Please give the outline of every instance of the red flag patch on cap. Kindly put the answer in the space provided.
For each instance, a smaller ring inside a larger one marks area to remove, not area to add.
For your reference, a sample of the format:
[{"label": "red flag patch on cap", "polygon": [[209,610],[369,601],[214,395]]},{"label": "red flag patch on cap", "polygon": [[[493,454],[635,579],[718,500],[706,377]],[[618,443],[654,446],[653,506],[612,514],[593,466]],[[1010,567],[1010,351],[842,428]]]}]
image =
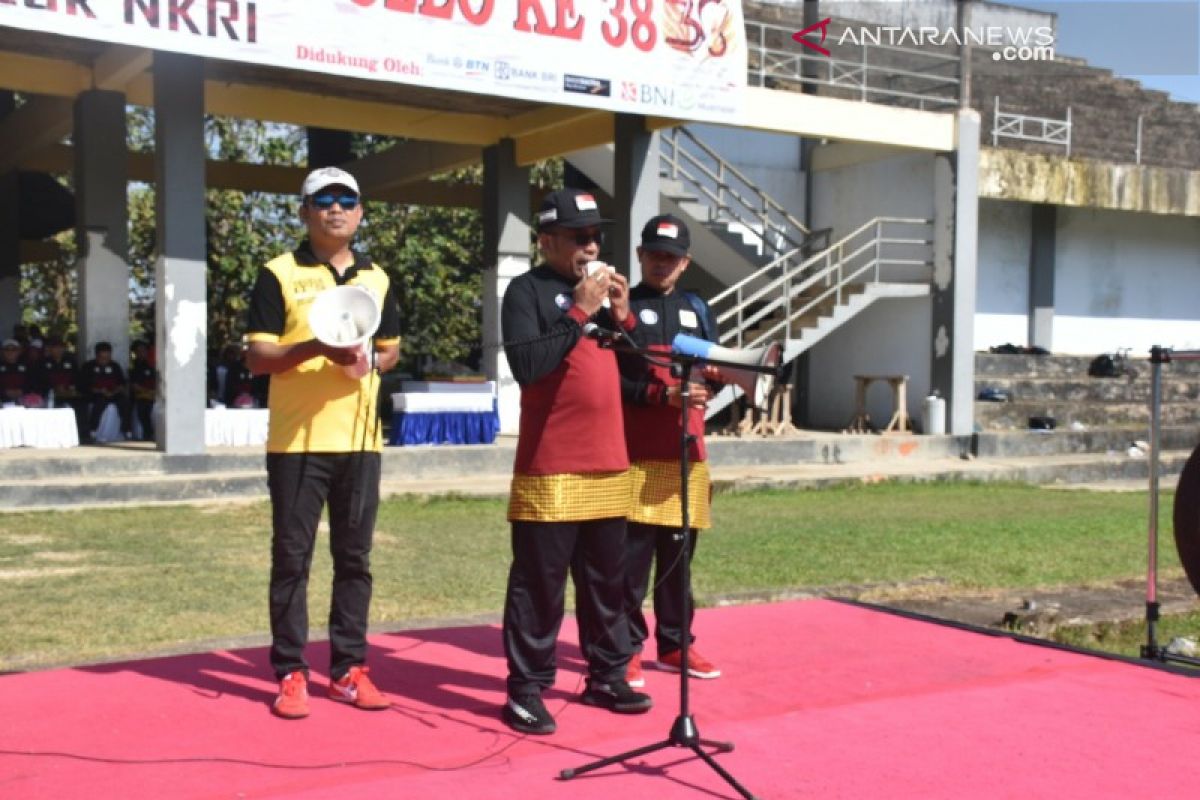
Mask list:
[{"label": "red flag patch on cap", "polygon": [[667,222],[660,222],[656,229],[656,235],[674,239],[678,238],[679,230],[677,225]]},{"label": "red flag patch on cap", "polygon": [[598,207],[596,202],[593,196],[589,194],[580,194],[575,196],[575,202],[576,206],[579,211],[585,211],[596,210]]}]

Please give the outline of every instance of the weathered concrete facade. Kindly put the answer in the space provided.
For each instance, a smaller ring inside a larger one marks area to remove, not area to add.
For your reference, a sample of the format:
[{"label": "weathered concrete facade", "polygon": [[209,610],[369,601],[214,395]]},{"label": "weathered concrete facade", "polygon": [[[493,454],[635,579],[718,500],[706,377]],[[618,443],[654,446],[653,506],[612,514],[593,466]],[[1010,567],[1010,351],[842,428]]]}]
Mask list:
[{"label": "weathered concrete facade", "polygon": [[1025,202],[1196,217],[1200,215],[1200,171],[1072,158],[1000,148],[981,147],[979,187],[981,197]]}]

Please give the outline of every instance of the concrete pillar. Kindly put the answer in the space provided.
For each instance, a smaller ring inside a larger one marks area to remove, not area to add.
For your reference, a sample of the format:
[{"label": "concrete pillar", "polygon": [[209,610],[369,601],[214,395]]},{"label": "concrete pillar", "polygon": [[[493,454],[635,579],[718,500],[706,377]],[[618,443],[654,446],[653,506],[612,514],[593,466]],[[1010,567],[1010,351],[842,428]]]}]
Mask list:
[{"label": "concrete pillar", "polygon": [[1050,352],[1053,348],[1053,330],[1055,282],[1055,267],[1057,206],[1036,203],[1032,208],[1029,305],[1028,316],[1028,342],[1030,346],[1041,347]]},{"label": "concrete pillar", "polygon": [[108,340],[113,346],[113,359],[124,368],[128,364],[130,333],[129,294],[127,173],[126,148],[126,105],[124,93],[92,90],[81,93],[75,103],[74,118],[77,267],[79,294],[79,357],[84,360],[92,358],[94,344]]},{"label": "concrete pillar", "polygon": [[512,279],[529,270],[531,266],[531,244],[529,168],[517,166],[515,155],[515,144],[510,138],[483,150],[484,184],[483,211],[485,265],[490,265],[484,270],[481,301],[483,308],[482,330],[484,371],[488,379],[496,382],[501,433],[517,434],[520,414],[520,389],[514,378],[501,345],[500,308],[504,293]]},{"label": "concrete pillar", "polygon": [[973,433],[974,377],[973,326],[976,302],[978,220],[979,114],[967,108],[957,113],[957,151],[935,157],[932,311],[931,390],[936,391],[946,400],[948,432],[958,436]]},{"label": "concrete pillar", "polygon": [[0,339],[9,338],[14,326],[21,322],[23,312],[19,288],[20,272],[20,213],[18,172],[14,170],[0,176]]},{"label": "concrete pillar", "polygon": [[205,215],[204,76],[202,58],[156,51],[153,69],[156,131],[155,136],[157,258],[155,265],[156,295],[156,341],[163,421],[155,430],[159,449],[169,454],[197,454],[205,451],[204,411],[206,394],[207,328]]},{"label": "concrete pillar", "polygon": [[611,248],[614,265],[628,276],[631,286],[636,285],[641,278],[636,252],[641,230],[647,220],[660,213],[659,134],[646,131],[644,116],[628,114],[617,114],[615,120],[614,198],[616,211],[612,228],[612,240]]},{"label": "concrete pillar", "polygon": [[[20,323],[23,313],[19,289],[20,270],[19,191],[18,172],[14,170],[8,174],[0,175],[0,339],[10,337],[14,325]],[[0,91],[0,120],[15,110],[15,94],[10,91]]]}]

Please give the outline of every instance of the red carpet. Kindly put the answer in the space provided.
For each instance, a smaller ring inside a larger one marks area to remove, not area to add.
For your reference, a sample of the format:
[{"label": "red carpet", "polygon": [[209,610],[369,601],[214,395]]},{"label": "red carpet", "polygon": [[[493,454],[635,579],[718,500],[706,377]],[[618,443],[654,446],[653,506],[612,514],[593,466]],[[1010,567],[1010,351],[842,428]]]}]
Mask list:
[{"label": "red carpet", "polygon": [[[649,670],[646,677],[657,706],[648,716],[620,717],[573,702],[582,674],[575,644],[560,645],[560,680],[546,701],[560,723],[552,737],[520,738],[498,722],[504,664],[495,627],[414,631],[373,637],[372,676],[398,703],[391,711],[370,713],[335,704],[314,691],[312,717],[295,723],[276,720],[266,710],[273,693],[264,649],[226,652],[0,677],[0,798],[461,798],[737,798],[720,777],[687,750],[673,748],[564,782],[555,779],[561,769],[663,739],[678,711],[678,677]],[[702,610],[697,617],[699,645],[726,673],[716,681],[691,681],[693,714],[704,738],[733,740],[737,749],[716,759],[760,798],[1124,798],[1188,794],[1200,749],[1200,681],[1158,670],[965,631],[835,602],[811,601]],[[315,666],[327,658],[324,645],[310,648]],[[563,641],[574,642],[574,629],[567,625]]]}]

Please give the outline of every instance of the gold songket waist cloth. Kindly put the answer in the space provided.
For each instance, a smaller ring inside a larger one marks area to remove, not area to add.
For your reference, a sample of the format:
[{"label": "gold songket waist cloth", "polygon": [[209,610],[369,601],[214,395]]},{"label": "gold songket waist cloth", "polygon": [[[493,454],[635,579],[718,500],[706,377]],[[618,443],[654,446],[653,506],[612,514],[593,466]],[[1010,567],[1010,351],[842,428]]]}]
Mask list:
[{"label": "gold songket waist cloth", "polygon": [[564,473],[545,475],[513,474],[507,518],[511,521],[569,522],[627,516],[629,512],[631,493],[629,472],[623,470],[618,472]]},{"label": "gold songket waist cloth", "polygon": [[[643,460],[634,462],[630,465],[631,501],[628,519],[632,522],[680,528],[682,521],[680,486],[681,480],[680,465],[678,461]],[[711,502],[711,482],[707,461],[689,462],[688,488],[689,527],[700,529],[711,528],[710,508]]]}]

